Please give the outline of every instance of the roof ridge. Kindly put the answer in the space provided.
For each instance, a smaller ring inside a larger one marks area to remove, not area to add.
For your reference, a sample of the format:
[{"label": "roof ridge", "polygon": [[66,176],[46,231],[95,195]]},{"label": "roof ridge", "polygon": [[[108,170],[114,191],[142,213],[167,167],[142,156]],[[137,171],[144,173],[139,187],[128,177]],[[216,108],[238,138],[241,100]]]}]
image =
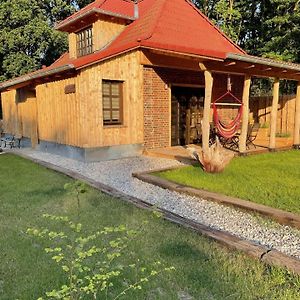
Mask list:
[{"label": "roof ridge", "polygon": [[[146,40],[151,39],[151,38],[153,35],[157,26],[158,26],[158,22],[157,22],[160,18],[162,15],[163,11],[163,7],[166,5],[167,1],[168,0],[156,0],[155,4],[156,4],[160,1],[162,2],[160,9],[159,7],[159,12],[157,14],[155,18],[152,22],[153,22],[152,28],[151,28],[149,36],[143,38],[140,40]],[[151,13],[151,10],[149,10],[148,13]]]},{"label": "roof ridge", "polygon": [[205,21],[217,31],[225,38],[234,46],[239,50],[243,52],[245,54],[247,54],[248,53],[244,50],[234,42],[221,30],[215,25],[212,22],[208,17],[189,0],[185,0],[190,6],[202,16]]},{"label": "roof ridge", "polygon": [[156,21],[154,24],[153,29],[152,27],[152,31],[148,39],[150,39],[153,35],[157,26],[158,26],[158,22],[163,13],[163,9],[165,6],[167,2],[167,0],[155,0],[158,1],[163,1],[163,3],[161,5],[159,14],[157,14]]}]

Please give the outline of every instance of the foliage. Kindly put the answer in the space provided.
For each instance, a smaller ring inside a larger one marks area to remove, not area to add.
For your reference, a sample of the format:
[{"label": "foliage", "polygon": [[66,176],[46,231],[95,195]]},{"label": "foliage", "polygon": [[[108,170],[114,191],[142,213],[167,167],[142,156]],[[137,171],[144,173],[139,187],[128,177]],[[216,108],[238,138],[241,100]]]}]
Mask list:
[{"label": "foliage", "polygon": [[300,158],[299,151],[288,151],[286,152],[272,153],[235,158],[222,174],[209,174],[205,173],[198,167],[188,167],[155,174],[158,176],[178,183],[227,195],[240,198],[284,210],[299,213],[300,211],[300,194],[299,190],[300,182],[300,168],[299,170]]},{"label": "foliage", "polygon": [[270,0],[271,6],[273,13],[265,22],[267,39],[261,51],[264,56],[276,59],[289,61],[300,62],[300,4],[299,0]]},{"label": "foliage", "polygon": [[55,0],[1,0],[0,5],[0,81],[12,78],[40,68],[44,65],[49,65],[52,63],[67,50],[67,34],[54,30],[55,23],[59,22],[75,12],[75,9],[81,7],[91,1]]},{"label": "foliage", "polygon": [[243,0],[194,0],[193,2],[228,35],[250,54],[263,56],[278,59],[296,62],[300,62],[299,45],[300,41],[299,37],[300,31],[300,6],[298,0],[255,0],[251,1]]},{"label": "foliage", "polygon": [[80,213],[80,197],[81,195],[86,193],[87,191],[87,185],[84,183],[78,180],[64,184],[64,188],[70,195],[74,195],[77,201],[78,216]]},{"label": "foliage", "polygon": [[[50,247],[45,248],[46,253],[52,255],[52,259],[57,263],[66,274],[66,283],[61,286],[60,290],[54,290],[45,293],[48,299],[68,299],[72,300],[83,299],[84,296],[89,296],[90,299],[108,298],[109,295],[111,299],[118,299],[124,295],[130,290],[138,290],[142,289],[142,285],[147,283],[152,278],[163,272],[174,270],[174,267],[162,267],[161,262],[154,262],[151,267],[139,266],[139,259],[135,260],[137,262],[128,265],[124,265],[119,261],[125,251],[130,240],[136,238],[138,232],[129,229],[123,225],[112,227],[105,227],[101,230],[87,236],[83,236],[83,229],[81,223],[75,223],[65,216],[54,216],[46,214],[43,217],[63,227],[65,231],[53,231],[47,228],[31,228],[27,230],[27,233],[35,237],[48,239],[51,243]],[[125,280],[128,269],[133,270],[136,274],[136,281],[133,283],[129,283]],[[117,279],[123,279],[123,284],[127,283],[124,288],[116,292],[114,285]],[[100,241],[100,245],[95,244]]]},{"label": "foliage", "polygon": [[233,41],[237,43],[239,40],[240,33],[241,29],[241,18],[242,18],[241,14],[238,9],[235,8],[234,4],[234,0],[221,0],[215,5],[216,19],[216,23],[224,33],[228,35]]}]

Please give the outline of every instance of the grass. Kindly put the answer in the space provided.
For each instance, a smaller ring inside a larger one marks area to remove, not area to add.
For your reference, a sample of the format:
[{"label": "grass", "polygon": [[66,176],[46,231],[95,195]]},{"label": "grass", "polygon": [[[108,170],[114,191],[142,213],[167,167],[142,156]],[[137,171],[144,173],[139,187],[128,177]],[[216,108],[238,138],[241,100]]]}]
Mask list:
[{"label": "grass", "polygon": [[246,157],[236,157],[222,174],[207,174],[198,166],[191,166],[175,170],[172,170],[155,174],[158,176],[178,183],[227,195],[240,198],[273,207],[300,214],[300,152],[295,150],[286,152],[270,153]]},{"label": "grass", "polygon": [[[178,293],[184,292],[198,299],[300,299],[300,277],[293,275],[282,269],[268,267],[237,252],[229,251],[218,244],[189,230],[160,219],[154,219],[150,217],[150,213],[103,194],[90,188],[81,203],[80,220],[86,230],[90,232],[108,225],[126,224],[132,228],[137,228],[145,219],[149,219],[149,223],[145,229],[144,234],[130,245],[136,256],[140,258],[143,264],[149,264],[154,261],[160,260],[176,268],[175,272],[155,278],[142,291],[129,293],[124,299],[165,299],[169,300],[178,299]],[[0,281],[0,300],[18,299],[27,300],[37,299],[45,292],[59,287],[64,281],[64,275],[43,250],[49,244],[25,235],[26,228],[44,224],[41,215],[47,213],[73,217],[77,216],[76,201],[64,191],[63,185],[72,179],[46,169],[21,158],[6,154],[0,156]],[[124,256],[125,263],[131,263],[131,257]]]}]

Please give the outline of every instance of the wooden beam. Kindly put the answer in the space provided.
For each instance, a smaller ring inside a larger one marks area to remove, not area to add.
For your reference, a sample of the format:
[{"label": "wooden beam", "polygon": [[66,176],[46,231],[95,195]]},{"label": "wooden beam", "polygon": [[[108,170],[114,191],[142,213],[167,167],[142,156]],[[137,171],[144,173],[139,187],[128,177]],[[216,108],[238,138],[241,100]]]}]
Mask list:
[{"label": "wooden beam", "polygon": [[251,77],[247,74],[244,79],[243,98],[242,97],[243,106],[242,121],[242,125],[239,143],[239,151],[241,154],[245,153],[247,148],[246,147],[248,130],[249,114],[249,100],[251,81]]},{"label": "wooden beam", "polygon": [[204,71],[205,81],[205,94],[204,107],[202,125],[202,149],[204,153],[207,153],[209,149],[210,127],[210,119],[211,105],[212,97],[213,81],[213,77],[211,71],[207,70]]},{"label": "wooden beam", "polygon": [[279,98],[279,92],[280,80],[279,78],[275,78],[275,80],[273,88],[273,98],[271,111],[270,130],[270,134],[269,149],[272,151],[274,151],[276,147],[276,138],[277,118],[277,114]]},{"label": "wooden beam", "polygon": [[186,110],[186,131],[185,144],[188,145],[190,144],[191,128],[191,110],[190,108]]},{"label": "wooden beam", "polygon": [[250,69],[255,68],[255,65],[254,64],[246,67],[244,68],[246,69]]},{"label": "wooden beam", "polygon": [[236,62],[230,62],[223,65],[226,67],[236,65]]},{"label": "wooden beam", "polygon": [[294,132],[294,147],[300,149],[300,82],[298,82],[297,89],[296,102],[295,115]]},{"label": "wooden beam", "polygon": [[207,69],[208,68],[204,65],[206,64],[200,63],[199,62],[199,66],[201,70],[202,71],[206,71]]}]

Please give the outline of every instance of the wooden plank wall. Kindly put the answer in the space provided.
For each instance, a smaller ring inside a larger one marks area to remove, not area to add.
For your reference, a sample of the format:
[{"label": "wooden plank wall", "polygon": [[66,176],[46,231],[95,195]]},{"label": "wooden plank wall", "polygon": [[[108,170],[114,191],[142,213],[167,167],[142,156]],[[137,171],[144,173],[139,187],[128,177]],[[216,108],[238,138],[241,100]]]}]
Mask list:
[{"label": "wooden plank wall", "polygon": [[34,135],[36,135],[37,127],[37,107],[36,96],[34,91],[27,90],[25,89],[20,89],[22,90],[18,90],[17,95],[18,112],[19,120],[21,123],[20,127],[22,128],[22,136],[25,137],[30,138]]},{"label": "wooden plank wall", "polygon": [[[36,88],[38,132],[40,140],[81,147],[95,147],[131,144],[142,144],[144,139],[143,128],[143,102],[142,67],[139,62],[139,52],[132,52],[110,61],[82,70],[77,77],[65,79],[39,85]],[[22,134],[30,138],[32,116],[37,114],[33,106],[33,99],[27,95],[28,99],[20,101],[19,105],[16,104],[17,91],[13,90],[2,94],[4,126],[5,131],[14,134],[19,133],[20,119],[23,123]],[[102,79],[124,81],[123,99],[124,107],[124,124],[117,126],[103,126],[102,109]],[[75,84],[76,93],[65,94],[65,86]]]},{"label": "wooden plank wall", "polygon": [[37,106],[36,99],[34,91],[28,90],[23,88],[23,89],[8,91],[2,94],[3,104],[3,115],[4,131],[9,134],[20,135],[24,137],[37,139]]},{"label": "wooden plank wall", "polygon": [[70,58],[76,58],[77,56],[77,38],[76,33],[71,33],[68,35],[69,47],[69,54]]},{"label": "wooden plank wall", "polygon": [[[137,144],[142,144],[144,139],[143,128],[143,82],[142,67],[139,61],[140,56],[138,50],[118,57],[114,59],[92,67],[82,70],[76,81],[76,85],[78,88],[77,94],[80,99],[80,115],[79,119],[82,139],[80,143],[82,147],[96,147],[116,145]],[[123,114],[124,121],[122,125],[118,126],[103,126],[102,105],[102,79],[111,80],[118,80],[124,82],[123,89]]]},{"label": "wooden plank wall", "polygon": [[16,100],[16,90],[12,90],[10,91],[2,92],[1,96],[2,98],[3,119],[3,128],[5,133],[13,134],[17,134],[19,133],[18,114]]},{"label": "wooden plank wall", "polygon": [[93,35],[94,41],[93,50],[95,51],[99,50],[105,46],[113,40],[118,34],[122,32],[125,27],[125,24],[116,21],[116,19],[113,23],[110,19],[110,21],[102,20],[97,20],[93,25]]},{"label": "wooden plank wall", "polygon": [[[295,110],[295,95],[281,95],[279,101],[277,121],[277,133],[284,134],[288,134],[293,135],[294,128]],[[267,96],[263,97],[252,97],[250,100],[250,118],[257,122],[261,124],[265,124],[268,126],[270,123],[270,115],[272,103],[272,96]]]},{"label": "wooden plank wall", "polygon": [[39,140],[48,141],[75,146],[80,146],[81,131],[79,122],[80,110],[80,105],[79,100],[75,93],[65,94],[65,87],[68,85],[75,84],[75,78],[70,78],[43,84],[36,87],[36,91],[38,108]]}]

